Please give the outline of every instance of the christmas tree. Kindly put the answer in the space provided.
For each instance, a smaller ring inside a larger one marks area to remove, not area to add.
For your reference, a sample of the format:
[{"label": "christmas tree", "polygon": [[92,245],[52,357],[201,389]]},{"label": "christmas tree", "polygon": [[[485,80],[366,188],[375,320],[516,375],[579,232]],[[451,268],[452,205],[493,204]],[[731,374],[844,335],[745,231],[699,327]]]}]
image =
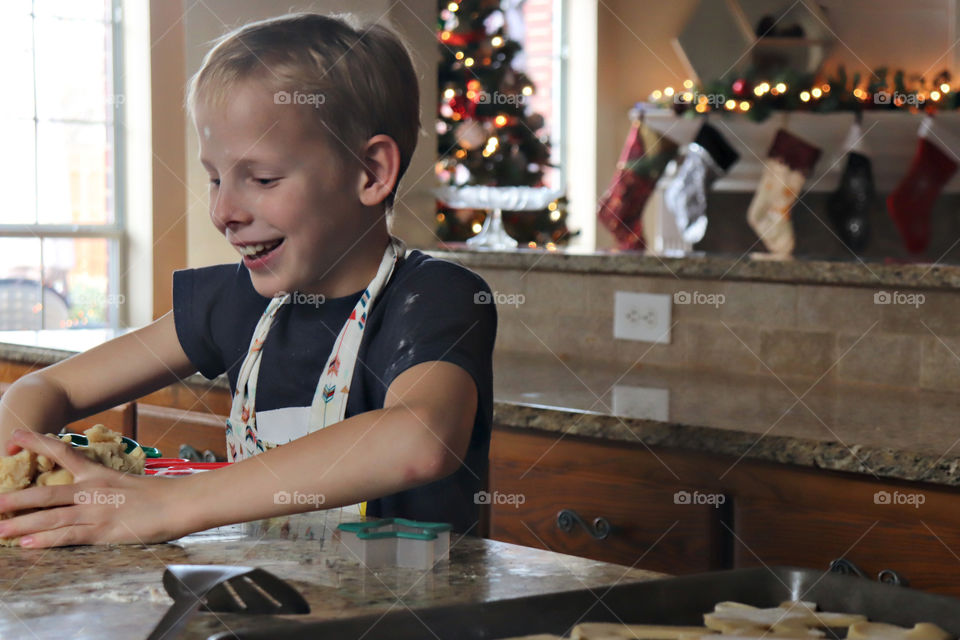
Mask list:
[{"label": "christmas tree", "polygon": [[[438,149],[437,176],[442,184],[459,186],[472,185],[505,186],[544,186],[544,170],[551,166],[549,138],[544,132],[544,117],[529,110],[526,98],[534,94],[535,86],[515,62],[522,51],[521,43],[510,38],[499,0],[441,0],[438,5],[438,38],[441,55],[439,70]],[[520,247],[565,245],[572,234],[566,226],[566,200],[561,198],[542,211],[526,212],[503,212],[504,225],[508,233],[520,242]],[[444,242],[464,241],[478,232],[487,212],[464,209],[452,209],[438,202],[436,235]]]}]

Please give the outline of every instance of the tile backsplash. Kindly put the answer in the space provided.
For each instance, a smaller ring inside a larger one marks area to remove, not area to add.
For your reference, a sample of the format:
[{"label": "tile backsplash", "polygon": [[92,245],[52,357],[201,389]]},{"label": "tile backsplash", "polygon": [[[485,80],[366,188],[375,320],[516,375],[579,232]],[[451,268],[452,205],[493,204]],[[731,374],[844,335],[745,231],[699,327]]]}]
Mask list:
[{"label": "tile backsplash", "polygon": [[[641,275],[550,271],[473,266],[505,303],[499,304],[498,352],[533,354],[567,360],[596,360],[628,368],[647,365],[723,372],[823,378],[828,381],[877,384],[906,388],[955,391],[960,387],[960,292],[941,289],[920,289],[747,281],[724,281]],[[688,295],[693,304],[672,304],[672,333],[669,345],[613,339],[613,312],[615,291]]]}]

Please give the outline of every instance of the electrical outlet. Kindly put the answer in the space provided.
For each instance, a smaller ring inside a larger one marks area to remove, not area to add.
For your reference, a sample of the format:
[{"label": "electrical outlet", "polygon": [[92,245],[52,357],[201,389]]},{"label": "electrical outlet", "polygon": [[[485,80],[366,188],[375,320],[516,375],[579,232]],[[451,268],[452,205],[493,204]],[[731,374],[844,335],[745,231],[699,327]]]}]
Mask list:
[{"label": "electrical outlet", "polygon": [[670,343],[671,313],[672,300],[670,295],[639,293],[616,291],[614,302],[614,338],[659,343]]},{"label": "electrical outlet", "polygon": [[669,418],[669,390],[665,389],[638,387],[623,385],[614,385],[612,392],[612,408],[614,415],[667,422]]}]

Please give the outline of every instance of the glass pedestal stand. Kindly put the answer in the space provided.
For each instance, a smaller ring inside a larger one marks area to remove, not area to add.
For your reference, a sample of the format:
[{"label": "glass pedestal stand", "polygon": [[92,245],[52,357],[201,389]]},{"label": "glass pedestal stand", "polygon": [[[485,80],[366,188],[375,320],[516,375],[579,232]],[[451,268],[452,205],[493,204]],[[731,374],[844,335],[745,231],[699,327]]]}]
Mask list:
[{"label": "glass pedestal stand", "polygon": [[495,249],[517,249],[519,242],[507,234],[503,225],[502,216],[502,210],[497,207],[488,212],[483,224],[481,231],[474,237],[467,239],[466,244],[472,248]]}]

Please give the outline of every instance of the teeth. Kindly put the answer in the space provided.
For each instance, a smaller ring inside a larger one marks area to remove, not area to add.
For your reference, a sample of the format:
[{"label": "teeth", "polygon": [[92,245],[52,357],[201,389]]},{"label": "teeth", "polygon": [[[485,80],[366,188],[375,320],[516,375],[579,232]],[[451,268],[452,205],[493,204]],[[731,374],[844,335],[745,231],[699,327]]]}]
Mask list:
[{"label": "teeth", "polygon": [[260,253],[268,249],[272,249],[280,244],[281,240],[276,241],[264,244],[258,244],[239,246],[237,248],[240,253],[245,256],[252,256]]}]

